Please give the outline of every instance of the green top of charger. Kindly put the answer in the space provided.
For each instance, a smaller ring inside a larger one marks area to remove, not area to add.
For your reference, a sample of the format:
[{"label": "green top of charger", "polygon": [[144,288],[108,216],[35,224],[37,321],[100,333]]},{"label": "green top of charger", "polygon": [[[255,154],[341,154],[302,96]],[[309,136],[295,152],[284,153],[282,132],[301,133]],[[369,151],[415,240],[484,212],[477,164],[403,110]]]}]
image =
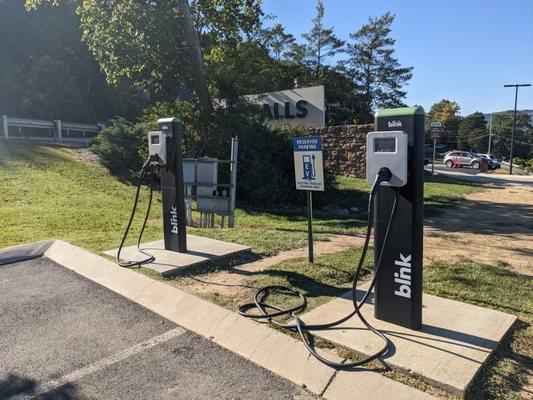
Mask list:
[{"label": "green top of charger", "polygon": [[416,106],[414,107],[408,107],[398,108],[384,109],[378,110],[375,114],[375,118],[386,117],[402,116],[413,115],[425,115],[424,109],[420,106]]},{"label": "green top of charger", "polygon": [[165,123],[180,122],[180,119],[177,117],[171,117],[167,118],[163,118],[158,120],[157,123]]}]

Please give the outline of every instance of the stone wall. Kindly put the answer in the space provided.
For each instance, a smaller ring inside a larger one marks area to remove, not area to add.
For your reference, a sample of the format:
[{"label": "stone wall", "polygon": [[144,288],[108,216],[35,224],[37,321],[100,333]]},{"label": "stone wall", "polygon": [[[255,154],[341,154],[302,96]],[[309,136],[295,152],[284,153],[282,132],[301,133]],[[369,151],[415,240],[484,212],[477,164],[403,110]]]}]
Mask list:
[{"label": "stone wall", "polygon": [[320,128],[310,128],[308,132],[312,135],[317,135],[321,136],[323,143],[324,165],[325,169],[336,174],[351,177],[364,178],[366,165],[365,163],[366,155],[366,134],[374,129],[372,124],[366,125],[358,125],[332,126]]}]

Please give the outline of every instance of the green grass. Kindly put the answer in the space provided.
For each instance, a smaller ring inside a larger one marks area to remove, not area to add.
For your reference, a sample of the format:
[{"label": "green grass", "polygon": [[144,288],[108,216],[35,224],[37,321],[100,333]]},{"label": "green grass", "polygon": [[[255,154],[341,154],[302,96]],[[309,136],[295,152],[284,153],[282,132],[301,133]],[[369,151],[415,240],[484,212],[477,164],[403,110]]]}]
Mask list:
[{"label": "green grass", "polygon": [[[2,141],[0,145],[0,216],[4,229],[0,233],[0,247],[53,238],[59,238],[96,252],[101,252],[117,246],[129,215],[135,189],[133,185],[119,181],[97,166],[79,161],[69,149],[45,144]],[[189,228],[189,232],[251,246],[253,251],[263,256],[306,245],[307,239],[307,222],[303,209],[247,209],[236,210],[236,229],[199,229]],[[362,213],[341,217],[317,212],[314,219],[315,240],[325,240],[333,234],[353,234],[363,231],[367,217]],[[426,186],[426,213],[434,213],[462,199],[464,195],[480,189],[461,183],[429,182]],[[366,210],[368,185],[364,180],[338,177],[338,188],[328,194],[331,201],[340,207],[357,207]],[[162,229],[160,193],[156,193],[151,216],[145,235],[146,240],[160,239]],[[144,188],[138,215],[128,244],[134,243],[146,204],[147,190]]]},{"label": "green grass", "polygon": [[[519,321],[511,333],[498,349],[472,385],[467,395],[468,399],[515,399],[527,398],[518,391],[526,376],[525,366],[531,367],[533,352],[533,300],[530,295],[533,291],[533,279],[511,271],[508,265],[500,263],[494,265],[482,264],[466,260],[454,263],[434,262],[424,268],[424,292],[498,310],[519,316]],[[244,283],[257,287],[274,284],[287,285],[297,289],[306,295],[309,301],[308,310],[318,306],[345,292],[351,288],[351,278],[361,249],[352,249],[318,257],[312,266],[303,259],[293,260],[279,264],[259,273]],[[285,307],[293,304],[293,299],[279,296],[271,299],[272,303]],[[370,271],[371,259],[366,264],[365,273]]]}]

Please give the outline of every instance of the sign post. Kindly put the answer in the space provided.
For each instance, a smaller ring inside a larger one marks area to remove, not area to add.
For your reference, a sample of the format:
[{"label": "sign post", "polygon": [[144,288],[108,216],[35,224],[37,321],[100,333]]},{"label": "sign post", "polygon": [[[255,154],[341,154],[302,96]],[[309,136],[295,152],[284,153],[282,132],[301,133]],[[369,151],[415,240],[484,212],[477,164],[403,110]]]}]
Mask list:
[{"label": "sign post", "polygon": [[442,126],[441,122],[431,122],[430,127],[430,136],[433,140],[433,147],[432,168],[432,177],[434,174],[435,163],[436,145],[436,139],[439,138],[442,131]]},{"label": "sign post", "polygon": [[314,262],[313,242],[312,209],[312,191],[324,191],[323,155],[322,152],[322,141],[320,136],[309,136],[305,137],[297,137],[293,138],[293,145],[295,174],[296,190],[307,190],[307,208],[308,230],[308,258],[310,263]]}]

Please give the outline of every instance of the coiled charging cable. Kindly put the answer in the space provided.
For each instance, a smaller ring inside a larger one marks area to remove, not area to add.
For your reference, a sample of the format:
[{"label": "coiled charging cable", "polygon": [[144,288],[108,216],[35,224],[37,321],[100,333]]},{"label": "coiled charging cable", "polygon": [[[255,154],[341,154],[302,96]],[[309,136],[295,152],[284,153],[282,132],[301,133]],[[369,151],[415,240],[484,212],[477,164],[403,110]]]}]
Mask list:
[{"label": "coiled charging cable", "polygon": [[[399,197],[399,188],[396,189],[393,205],[375,269],[374,276],[367,291],[361,300],[357,302],[357,286],[366,257],[369,245],[372,228],[372,217],[374,209],[374,201],[375,195],[380,188],[381,183],[391,179],[391,171],[383,167],[377,175],[371,189],[369,199],[367,227],[365,241],[352,283],[352,299],[354,310],[346,316],[338,320],[322,324],[307,324],[299,318],[296,314],[304,311],[308,305],[304,295],[291,287],[278,285],[266,286],[257,290],[254,296],[254,302],[240,306],[237,312],[242,316],[253,319],[265,319],[276,326],[298,332],[304,344],[310,353],[321,362],[333,368],[340,369],[347,369],[360,366],[378,358],[386,353],[390,345],[389,339],[381,332],[376,329],[365,319],[360,310],[367,301],[373,289],[382,268],[383,255],[386,248],[390,231],[396,216]],[[311,331],[325,330],[339,325],[353,317],[355,314],[369,330],[382,339],[383,345],[377,352],[359,361],[347,363],[340,363],[329,360],[318,354],[311,341]],[[281,308],[266,301],[269,295],[274,293],[287,295],[300,298],[300,304],[291,308]],[[286,324],[275,321],[273,318],[286,315],[291,316],[295,319],[293,324]],[[260,314],[250,314],[251,309],[257,309]]]},{"label": "coiled charging cable", "polygon": [[155,261],[154,256],[145,251],[140,248],[142,238],[150,212],[153,195],[153,171],[149,171],[150,175],[149,188],[149,199],[147,208],[140,233],[137,242],[137,251],[142,254],[144,254],[148,258],[138,261],[125,261],[121,260],[120,255],[132,224],[136,211],[139,199],[143,176],[153,163],[157,162],[158,156],[150,156],[141,168],[139,179],[137,184],[134,202],[131,214],[128,223],[117,252],[116,259],[117,264],[121,266],[130,268],[135,267],[140,267],[141,265]]}]

